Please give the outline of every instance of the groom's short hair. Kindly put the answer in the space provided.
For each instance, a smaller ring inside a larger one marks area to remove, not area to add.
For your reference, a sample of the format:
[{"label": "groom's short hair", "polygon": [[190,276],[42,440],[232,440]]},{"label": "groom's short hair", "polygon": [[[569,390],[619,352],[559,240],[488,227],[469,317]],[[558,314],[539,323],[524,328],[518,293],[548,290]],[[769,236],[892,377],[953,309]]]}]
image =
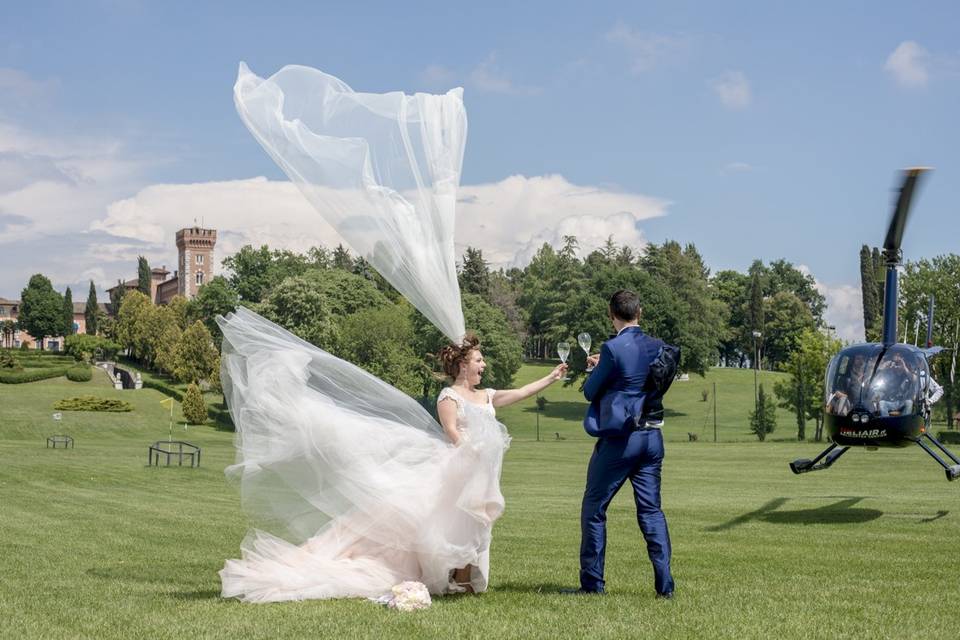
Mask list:
[{"label": "groom's short hair", "polygon": [[633,291],[622,289],[615,292],[611,297],[609,303],[610,312],[615,317],[623,321],[629,322],[636,320],[639,316],[641,310],[639,297]]}]

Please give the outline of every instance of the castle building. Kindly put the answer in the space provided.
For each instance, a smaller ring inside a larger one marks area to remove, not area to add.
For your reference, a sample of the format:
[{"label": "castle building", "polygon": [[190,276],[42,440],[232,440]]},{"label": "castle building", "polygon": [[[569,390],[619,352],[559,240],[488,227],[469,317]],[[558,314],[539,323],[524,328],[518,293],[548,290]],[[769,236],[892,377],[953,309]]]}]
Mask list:
[{"label": "castle building", "polygon": [[[156,304],[166,304],[177,294],[189,299],[195,297],[200,287],[213,277],[214,252],[217,236],[217,230],[195,227],[185,228],[176,232],[176,244],[178,251],[178,269],[174,271],[172,277],[165,266],[151,269],[151,300]],[[138,290],[138,279],[133,279],[123,283],[124,288],[128,291]],[[107,290],[108,294],[120,286],[119,284]]]},{"label": "castle building", "polygon": [[[191,299],[196,296],[201,286],[213,278],[214,250],[217,237],[217,230],[195,227],[178,230],[175,235],[178,252],[178,269],[171,275],[165,266],[151,269],[151,285],[150,298],[156,304],[167,304],[176,294]],[[38,342],[24,330],[14,329],[9,331],[0,331],[0,347],[16,348],[25,343],[39,349]],[[16,321],[19,314],[20,301],[0,298],[0,329],[5,320]],[[74,328],[76,333],[86,333],[85,301],[74,302]],[[108,295],[121,286],[128,292],[139,290],[139,279],[133,278],[106,290]],[[47,348],[58,352],[63,346],[63,337],[49,337],[47,341]],[[117,312],[109,304],[99,303],[100,309],[112,316]]]}]

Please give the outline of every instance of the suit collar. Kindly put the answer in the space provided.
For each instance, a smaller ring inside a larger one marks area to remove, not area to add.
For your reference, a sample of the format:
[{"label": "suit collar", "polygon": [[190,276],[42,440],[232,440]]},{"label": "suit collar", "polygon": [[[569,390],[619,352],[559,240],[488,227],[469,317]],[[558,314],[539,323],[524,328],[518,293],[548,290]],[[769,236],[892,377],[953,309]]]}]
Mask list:
[{"label": "suit collar", "polygon": [[636,331],[640,331],[640,326],[629,325],[624,327],[618,332],[617,336],[630,332]]}]

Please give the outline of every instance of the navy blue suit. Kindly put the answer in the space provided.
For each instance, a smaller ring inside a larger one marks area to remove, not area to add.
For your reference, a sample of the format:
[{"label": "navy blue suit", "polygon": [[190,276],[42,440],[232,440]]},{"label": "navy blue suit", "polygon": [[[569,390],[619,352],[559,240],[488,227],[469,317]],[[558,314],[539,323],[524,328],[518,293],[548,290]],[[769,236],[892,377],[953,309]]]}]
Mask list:
[{"label": "navy blue suit", "polygon": [[666,520],[660,505],[660,478],[664,449],[662,435],[659,429],[638,427],[635,419],[643,415],[645,395],[643,389],[652,362],[664,343],[643,333],[638,327],[627,327],[616,337],[602,344],[599,363],[584,384],[584,395],[591,404],[584,420],[584,427],[588,434],[598,438],[589,464],[581,514],[581,588],[587,591],[603,591],[604,562],[606,539],[606,511],[615,494],[629,478],[633,487],[639,525],[646,542],[648,554],[653,565],[656,593],[665,594],[675,590],[670,568],[671,548]]}]

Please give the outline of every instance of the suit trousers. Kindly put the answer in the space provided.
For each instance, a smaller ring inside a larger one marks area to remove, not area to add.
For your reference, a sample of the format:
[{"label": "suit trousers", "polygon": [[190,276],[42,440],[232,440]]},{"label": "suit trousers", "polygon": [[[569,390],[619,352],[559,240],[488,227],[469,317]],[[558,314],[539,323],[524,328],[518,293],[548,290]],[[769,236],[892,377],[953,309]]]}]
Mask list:
[{"label": "suit trousers", "polygon": [[659,595],[674,591],[674,583],[670,569],[671,547],[666,519],[661,509],[660,491],[662,461],[664,457],[663,437],[659,429],[635,430],[624,437],[607,437],[598,439],[588,467],[586,488],[582,502],[581,519],[582,537],[580,555],[581,571],[580,576],[581,588],[588,591],[602,591],[604,587],[604,567],[606,540],[606,511],[612,499],[628,478],[633,488],[639,526],[646,542],[647,552],[654,569],[655,589]]}]

